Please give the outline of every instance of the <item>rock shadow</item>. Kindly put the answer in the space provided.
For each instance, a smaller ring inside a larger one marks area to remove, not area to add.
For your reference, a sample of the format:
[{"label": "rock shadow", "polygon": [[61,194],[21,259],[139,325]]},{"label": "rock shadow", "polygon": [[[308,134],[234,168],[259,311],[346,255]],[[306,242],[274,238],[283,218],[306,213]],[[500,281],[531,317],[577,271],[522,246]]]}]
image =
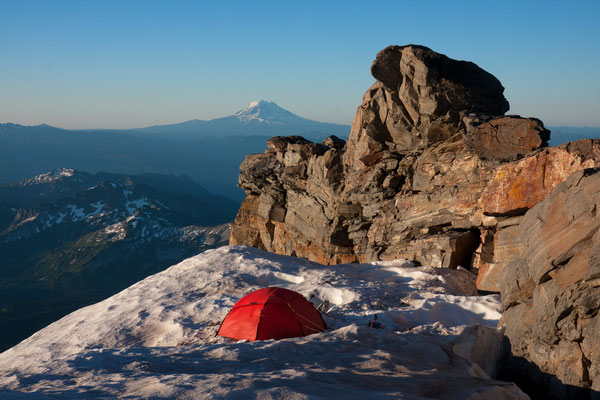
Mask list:
[{"label": "rock shadow", "polygon": [[513,382],[534,400],[561,400],[566,399],[589,400],[600,400],[600,392],[589,388],[580,387],[563,383],[557,376],[544,372],[534,363],[523,357],[515,356],[512,352],[512,347],[509,337],[504,337],[503,348],[504,353],[498,365],[496,379]]}]

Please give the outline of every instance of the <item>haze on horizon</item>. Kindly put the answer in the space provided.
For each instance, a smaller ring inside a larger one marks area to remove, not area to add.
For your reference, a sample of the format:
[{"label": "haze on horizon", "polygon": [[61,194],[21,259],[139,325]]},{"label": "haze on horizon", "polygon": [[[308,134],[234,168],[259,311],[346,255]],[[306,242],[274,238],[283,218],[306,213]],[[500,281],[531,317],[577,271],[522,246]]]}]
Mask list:
[{"label": "haze on horizon", "polygon": [[511,106],[509,113],[540,118],[546,125],[600,126],[600,78],[597,73],[600,62],[600,26],[596,20],[600,7],[597,1],[580,1],[574,4],[556,1],[506,2],[498,3],[466,1],[458,5],[441,1],[428,2],[426,7],[417,2],[382,2],[377,10],[363,1],[305,2],[301,4],[233,1],[222,4],[215,2],[169,1],[117,1],[85,2],[61,0],[0,0],[0,47],[3,51],[0,67],[0,123],[11,122],[26,125],[48,124],[68,129],[133,128],[198,119],[208,120],[233,114],[257,99],[270,100],[298,115],[318,121],[350,124],[364,92],[374,81],[368,70],[377,52],[390,44],[423,44],[452,58],[472,61],[496,76],[502,83]]}]

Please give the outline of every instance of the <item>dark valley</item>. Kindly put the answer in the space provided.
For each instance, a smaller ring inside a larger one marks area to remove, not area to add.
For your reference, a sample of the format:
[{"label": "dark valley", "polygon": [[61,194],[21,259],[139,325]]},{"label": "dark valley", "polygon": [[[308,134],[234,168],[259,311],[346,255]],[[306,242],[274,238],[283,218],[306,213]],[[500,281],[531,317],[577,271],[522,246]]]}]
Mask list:
[{"label": "dark valley", "polygon": [[238,203],[223,197],[213,195],[185,176],[171,176],[147,174],[133,176],[103,173],[91,174],[68,169],[59,169],[25,180],[0,186],[0,349],[4,350],[55,320],[74,310],[105,298],[156,272],[207,249],[227,244],[231,222],[237,210]]}]

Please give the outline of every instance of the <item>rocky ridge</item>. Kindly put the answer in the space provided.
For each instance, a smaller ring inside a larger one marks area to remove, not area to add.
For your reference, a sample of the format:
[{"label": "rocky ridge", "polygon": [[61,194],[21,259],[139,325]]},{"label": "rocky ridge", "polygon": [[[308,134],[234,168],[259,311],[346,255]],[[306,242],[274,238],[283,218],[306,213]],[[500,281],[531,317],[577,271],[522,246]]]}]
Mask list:
[{"label": "rocky ridge", "polygon": [[600,167],[600,140],[585,139],[547,148],[550,133],[538,119],[504,114],[509,108],[498,80],[472,63],[452,60],[423,46],[390,46],[378,54],[370,71],[378,81],[363,95],[347,143],[333,136],[318,144],[296,136],[271,138],[266,152],[247,156],[241,166],[239,185],[247,193],[232,228],[230,242],[250,245],[276,253],[303,257],[326,264],[406,258],[427,265],[449,268],[465,267],[476,274],[479,291],[501,292],[505,310],[501,321],[506,328],[505,377],[549,398],[598,398],[600,379],[598,316],[598,230],[597,205],[600,172],[589,169]]},{"label": "rocky ridge", "polygon": [[321,143],[313,143],[300,137],[276,137],[269,140],[267,152],[247,156],[241,166],[239,184],[247,194],[232,229],[231,243],[242,243],[278,253],[303,257],[326,264],[333,263],[408,258],[427,265],[455,268],[459,265],[479,273],[479,289],[498,292],[497,276],[512,255],[511,233],[522,215],[574,171],[597,165],[600,158],[599,142],[588,140],[547,148],[549,133],[538,119],[503,115],[508,109],[502,86],[495,77],[470,62],[452,60],[423,46],[390,46],[378,54],[371,69],[377,81],[366,93],[355,117],[347,144],[333,136]]}]

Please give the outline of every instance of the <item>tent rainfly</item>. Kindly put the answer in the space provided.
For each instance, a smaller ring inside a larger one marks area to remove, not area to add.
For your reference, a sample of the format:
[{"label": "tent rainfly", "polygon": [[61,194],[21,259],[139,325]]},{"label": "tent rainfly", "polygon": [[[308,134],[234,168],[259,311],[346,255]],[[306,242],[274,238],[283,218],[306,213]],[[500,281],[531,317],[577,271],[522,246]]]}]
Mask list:
[{"label": "tent rainfly", "polygon": [[321,315],[301,294],[287,289],[275,287],[267,287],[250,293],[240,299],[236,303],[223,321],[217,335],[238,340],[246,340],[253,341],[258,340],[279,339],[305,336],[323,331],[326,327]]}]

